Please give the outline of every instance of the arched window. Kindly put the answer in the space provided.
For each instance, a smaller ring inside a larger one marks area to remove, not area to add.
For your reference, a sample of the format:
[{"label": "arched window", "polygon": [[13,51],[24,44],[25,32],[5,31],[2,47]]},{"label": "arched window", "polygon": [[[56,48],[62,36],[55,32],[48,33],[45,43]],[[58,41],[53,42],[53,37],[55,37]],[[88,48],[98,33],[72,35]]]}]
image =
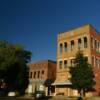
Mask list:
[{"label": "arched window", "polygon": [[67,68],[67,60],[64,60],[64,68]]},{"label": "arched window", "polygon": [[62,53],[63,49],[63,45],[64,44],[60,43],[60,53]]},{"label": "arched window", "polygon": [[87,37],[84,37],[84,48],[87,48]]},{"label": "arched window", "polygon": [[64,42],[64,51],[67,52],[67,42]]},{"label": "arched window", "polygon": [[81,42],[81,38],[79,38],[78,41],[78,48],[80,49],[82,41]]},{"label": "arched window", "polygon": [[72,40],[71,43],[71,52],[74,48],[74,40]]}]

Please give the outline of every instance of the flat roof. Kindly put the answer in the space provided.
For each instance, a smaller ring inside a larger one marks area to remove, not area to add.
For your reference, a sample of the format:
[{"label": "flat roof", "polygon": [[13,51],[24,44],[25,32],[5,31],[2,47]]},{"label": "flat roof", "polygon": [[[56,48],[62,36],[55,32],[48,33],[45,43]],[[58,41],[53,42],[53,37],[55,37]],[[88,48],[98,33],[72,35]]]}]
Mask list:
[{"label": "flat roof", "polygon": [[89,26],[93,28],[97,33],[99,33],[96,29],[92,24],[83,24],[85,25],[81,25],[77,27],[71,28],[65,31],[57,33],[59,34],[57,35],[62,34],[66,32],[73,31],[79,28],[86,27],[84,26]]}]

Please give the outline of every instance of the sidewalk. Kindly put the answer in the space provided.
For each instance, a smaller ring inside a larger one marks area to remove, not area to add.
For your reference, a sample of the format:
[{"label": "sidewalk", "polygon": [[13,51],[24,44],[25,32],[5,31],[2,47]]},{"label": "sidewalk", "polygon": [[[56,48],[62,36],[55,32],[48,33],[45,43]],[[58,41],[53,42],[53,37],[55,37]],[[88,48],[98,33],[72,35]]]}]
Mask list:
[{"label": "sidewalk", "polygon": [[16,97],[17,98],[23,99],[34,100],[34,97],[31,95],[26,95],[22,96]]},{"label": "sidewalk", "polygon": [[[39,100],[78,100],[78,97],[74,97],[62,96],[54,96],[52,97],[46,97],[42,99]],[[34,100],[34,97],[30,95],[24,95],[26,96],[15,97],[17,98],[29,100]],[[82,100],[100,100],[100,97],[86,97]]]}]

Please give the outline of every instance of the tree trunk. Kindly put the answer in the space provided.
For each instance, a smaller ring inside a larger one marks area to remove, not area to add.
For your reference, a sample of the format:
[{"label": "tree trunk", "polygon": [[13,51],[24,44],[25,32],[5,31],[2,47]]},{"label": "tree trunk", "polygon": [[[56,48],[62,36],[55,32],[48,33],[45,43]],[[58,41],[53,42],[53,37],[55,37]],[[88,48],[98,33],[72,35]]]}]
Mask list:
[{"label": "tree trunk", "polygon": [[80,94],[81,97],[84,97],[85,96],[84,89],[81,89]]}]

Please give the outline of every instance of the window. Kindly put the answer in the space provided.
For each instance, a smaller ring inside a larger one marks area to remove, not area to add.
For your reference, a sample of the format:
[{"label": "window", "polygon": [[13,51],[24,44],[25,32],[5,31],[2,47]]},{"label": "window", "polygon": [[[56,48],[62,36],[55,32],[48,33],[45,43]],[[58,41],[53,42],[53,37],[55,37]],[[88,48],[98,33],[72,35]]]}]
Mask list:
[{"label": "window", "polygon": [[84,48],[87,48],[87,37],[84,37]]},{"label": "window", "polygon": [[64,44],[60,43],[60,53],[62,53],[63,49],[63,45]]},{"label": "window", "polygon": [[42,74],[44,74],[44,70],[42,70]]},{"label": "window", "polygon": [[79,38],[78,41],[78,49],[80,49],[82,41],[81,42],[81,38]]},{"label": "window", "polygon": [[97,68],[98,63],[98,59],[96,57],[95,61],[95,65]]},{"label": "window", "polygon": [[71,43],[71,52],[74,48],[74,40],[72,40]]},{"label": "window", "polygon": [[99,68],[99,60],[100,59],[96,58],[96,67]]},{"label": "window", "polygon": [[32,72],[30,72],[30,78],[32,78]]},{"label": "window", "polygon": [[95,49],[97,48],[97,41],[96,40],[94,41]]},{"label": "window", "polygon": [[64,60],[64,68],[67,68],[67,60]]},{"label": "window", "polygon": [[38,79],[40,76],[40,71],[38,71]]},{"label": "window", "polygon": [[92,64],[94,67],[94,56],[92,56]]},{"label": "window", "polygon": [[67,52],[67,42],[64,42],[64,51]]},{"label": "window", "polygon": [[97,52],[99,52],[99,40],[97,43]]},{"label": "window", "polygon": [[60,61],[59,63],[59,67],[61,70],[62,66],[62,61]]},{"label": "window", "polygon": [[94,48],[93,45],[93,38],[91,36],[91,47]]},{"label": "window", "polygon": [[36,78],[36,72],[34,72],[34,78]]}]

